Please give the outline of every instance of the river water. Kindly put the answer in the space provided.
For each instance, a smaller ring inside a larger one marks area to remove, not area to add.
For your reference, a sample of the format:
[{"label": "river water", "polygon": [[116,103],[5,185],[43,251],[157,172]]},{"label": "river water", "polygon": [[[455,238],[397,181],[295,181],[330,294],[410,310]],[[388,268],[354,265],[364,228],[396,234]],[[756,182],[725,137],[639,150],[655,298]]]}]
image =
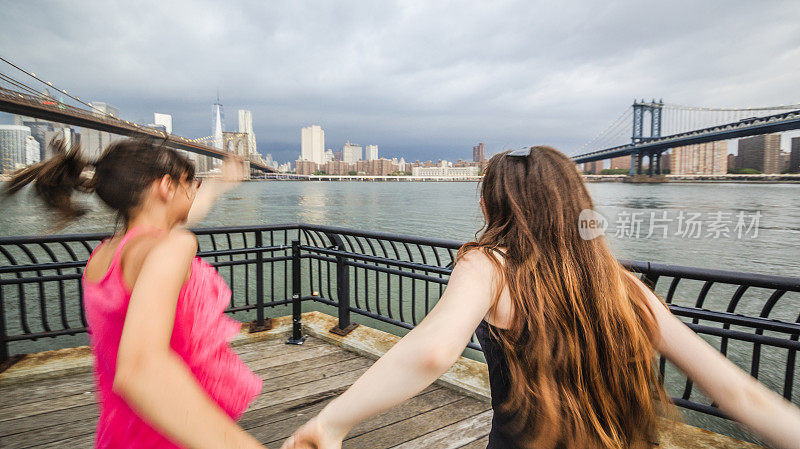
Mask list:
[{"label": "river water", "polygon": [[[592,183],[588,186],[598,211],[609,223],[606,235],[616,257],[723,269],[800,276],[800,184],[656,184]],[[200,226],[222,226],[303,222],[462,240],[471,239],[481,225],[478,184],[466,182],[374,182],[320,182],[282,181],[278,182],[247,182],[225,195]],[[47,213],[29,193],[0,202],[0,235],[28,235],[48,232]],[[59,232],[113,231],[114,217],[93,197],[82,199],[91,209],[88,214]]]},{"label": "river water", "polygon": [[[800,184],[748,184],[732,183],[694,184],[653,184],[589,183],[588,187],[595,203],[595,210],[609,223],[604,232],[615,255],[620,258],[662,262],[673,264],[791,276],[800,275]],[[472,239],[481,225],[478,184],[465,182],[328,182],[270,181],[244,183],[224,196],[200,226],[224,226],[302,222],[460,240]],[[0,236],[40,234],[50,232],[48,214],[29,191],[0,202]],[[79,198],[91,211],[58,233],[114,231],[114,215],[93,195]],[[785,351],[766,353],[761,374],[773,389],[780,390],[780,381],[785,365]],[[728,422],[693,413],[685,413],[688,422],[741,438],[753,439]],[[782,318],[794,320],[800,307],[798,295],[788,295],[781,300]],[[751,346],[732,347],[728,355],[743,367],[748,367]],[[707,302],[714,310],[723,310],[730,293],[712,291]],[[682,387],[682,378],[668,373],[667,381],[673,394]],[[86,336],[62,338],[62,344],[81,344]],[[741,313],[757,314],[760,306],[743,304]],[[371,321],[367,323],[394,333],[398,330]],[[718,341],[708,340],[717,347]]]}]

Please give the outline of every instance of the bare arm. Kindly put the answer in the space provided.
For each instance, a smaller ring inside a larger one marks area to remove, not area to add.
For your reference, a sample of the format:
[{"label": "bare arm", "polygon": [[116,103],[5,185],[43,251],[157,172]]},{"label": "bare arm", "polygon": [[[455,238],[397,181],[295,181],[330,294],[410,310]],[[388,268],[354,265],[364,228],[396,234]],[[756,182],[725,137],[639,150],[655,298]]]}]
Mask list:
[{"label": "bare arm", "polygon": [[647,296],[658,323],[660,338],[657,342],[657,350],[685,374],[729,416],[743,424],[775,447],[796,449],[800,448],[800,410],[782,397],[764,386],[748,374],[740,369],[696,334],[671,313],[649,289],[641,285]]},{"label": "bare arm", "polygon": [[136,280],[126,316],[118,354],[114,391],[122,397],[149,423],[171,439],[192,448],[255,448],[262,447],[256,440],[244,431],[206,394],[184,362],[170,347],[170,342],[178,295],[196,251],[196,238],[187,231],[175,230],[163,241],[155,245],[146,258]]},{"label": "bare arm", "polygon": [[477,326],[490,308],[493,270],[487,258],[478,251],[473,251],[459,261],[451,276],[447,287],[437,304],[421,323],[405,336],[359,378],[347,391],[327,405],[316,418],[299,430],[295,437],[287,442],[284,447],[305,447],[314,440],[320,449],[338,448],[346,435],[353,426],[414,396],[432,383],[451,367],[463,351]]},{"label": "bare arm", "polygon": [[211,178],[204,180],[199,189],[190,209],[186,223],[186,227],[195,225],[202,221],[207,215],[214,204],[222,194],[236,187],[241,181],[244,175],[244,166],[241,160],[228,157],[223,163],[221,178]]}]

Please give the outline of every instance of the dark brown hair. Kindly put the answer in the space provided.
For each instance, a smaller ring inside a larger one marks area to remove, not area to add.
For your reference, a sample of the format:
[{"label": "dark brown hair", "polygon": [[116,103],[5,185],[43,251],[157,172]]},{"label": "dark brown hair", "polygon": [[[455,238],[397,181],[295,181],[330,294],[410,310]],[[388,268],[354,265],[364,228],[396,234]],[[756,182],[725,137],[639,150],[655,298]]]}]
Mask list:
[{"label": "dark brown hair", "polygon": [[192,180],[194,176],[194,166],[190,160],[173,149],[158,144],[155,140],[135,139],[123,139],[110,144],[95,163],[84,160],[78,145],[68,150],[63,139],[55,139],[49,143],[53,156],[46,160],[15,172],[4,190],[7,195],[18,193],[26,184],[33,183],[36,195],[42,199],[46,205],[56,211],[60,224],[85,214],[86,210],[76,205],[72,197],[74,191],[95,192],[103,202],[116,211],[120,220],[127,225],[132,213],[140,204],[143,192],[154,181],[168,174],[175,180]]},{"label": "dark brown hair", "polygon": [[[510,391],[502,409],[515,418],[507,432],[515,435],[524,448],[626,448],[649,447],[655,436],[660,401],[666,405],[669,401],[657,377],[654,342],[658,326],[641,288],[612,255],[604,238],[584,239],[579,235],[579,215],[583,209],[593,210],[593,203],[574,162],[550,146],[531,147],[529,156],[494,155],[488,163],[481,187],[486,222],[478,238],[461,248],[459,256],[477,247],[489,257],[509,291],[514,309],[510,328],[492,332],[503,345],[510,372]],[[495,254],[496,247],[505,249],[504,261],[500,261]],[[501,287],[495,294],[493,309],[502,291]]]}]

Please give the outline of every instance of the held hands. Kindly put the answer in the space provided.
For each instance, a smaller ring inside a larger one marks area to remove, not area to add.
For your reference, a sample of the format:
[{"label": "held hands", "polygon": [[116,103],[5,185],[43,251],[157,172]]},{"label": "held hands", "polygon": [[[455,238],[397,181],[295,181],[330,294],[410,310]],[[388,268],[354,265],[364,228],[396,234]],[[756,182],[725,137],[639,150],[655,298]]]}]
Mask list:
[{"label": "held hands", "polygon": [[341,449],[344,435],[337,435],[327,426],[322,421],[319,416],[312,419],[295,431],[293,435],[287,439],[281,447],[281,449]]}]

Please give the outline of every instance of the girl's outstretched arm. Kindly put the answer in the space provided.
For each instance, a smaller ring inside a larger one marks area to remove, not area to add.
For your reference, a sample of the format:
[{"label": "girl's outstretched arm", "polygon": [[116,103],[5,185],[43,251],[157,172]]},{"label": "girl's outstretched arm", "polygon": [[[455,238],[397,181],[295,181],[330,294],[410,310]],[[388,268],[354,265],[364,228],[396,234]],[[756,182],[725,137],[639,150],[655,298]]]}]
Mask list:
[{"label": "girl's outstretched arm", "polygon": [[218,178],[211,178],[204,180],[199,189],[190,209],[185,226],[193,226],[201,222],[207,215],[214,204],[222,194],[236,187],[241,181],[244,175],[244,165],[243,161],[237,158],[228,157],[223,161],[222,176]]},{"label": "girl's outstretched arm", "polygon": [[315,447],[319,449],[336,449],[340,447],[343,439],[353,426],[414,396],[432,383],[451,367],[463,351],[480,322],[490,309],[492,296],[494,268],[486,256],[479,250],[473,250],[463,256],[453,270],[447,287],[437,304],[419,325],[414,328],[373,365],[345,392],[326,406],[319,415],[300,429],[284,444],[283,448],[300,447]]},{"label": "girl's outstretched arm", "polygon": [[174,441],[191,448],[260,448],[258,441],[241,429],[206,393],[198,383],[185,363],[170,347],[170,343],[179,292],[189,272],[191,262],[196,252],[196,237],[188,231],[176,229],[153,247],[147,255],[135,282],[125,320],[118,353],[114,391],[126,400],[131,407],[150,424]]},{"label": "girl's outstretched arm", "polygon": [[800,449],[800,409],[763,385],[734,364],[690,329],[670,312],[652,292],[637,280],[647,296],[658,324],[660,338],[656,343],[657,350],[678,368],[718,405],[721,410],[750,429],[776,448]]}]

